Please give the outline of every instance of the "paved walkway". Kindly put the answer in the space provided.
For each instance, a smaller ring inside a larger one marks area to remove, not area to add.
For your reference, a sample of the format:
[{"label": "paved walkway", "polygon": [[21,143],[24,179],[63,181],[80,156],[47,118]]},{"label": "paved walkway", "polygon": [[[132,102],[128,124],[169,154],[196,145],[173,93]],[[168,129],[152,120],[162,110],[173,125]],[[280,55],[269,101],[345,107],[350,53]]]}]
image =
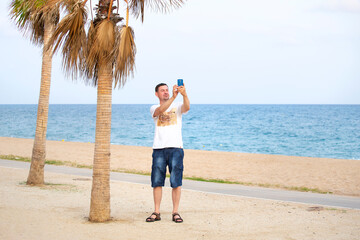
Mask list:
[{"label": "paved walkway", "polygon": [[[245,197],[292,202],[303,203],[313,205],[319,205],[324,206],[345,208],[360,209],[360,197],[355,197],[341,196],[329,194],[321,194],[302,192],[290,191],[257,187],[251,187],[234,184],[224,184],[204,182],[185,180],[183,180],[183,189],[205,192],[207,193],[220,194]],[[75,175],[85,177],[92,177],[92,169],[85,169],[51,165],[45,165],[45,171],[56,173]],[[111,181],[119,181],[150,185],[150,177],[141,175],[123,173],[111,172]],[[16,161],[4,160],[0,159],[0,167],[20,169],[29,169],[30,165],[29,163]],[[169,180],[166,181],[166,186],[169,186]]]}]

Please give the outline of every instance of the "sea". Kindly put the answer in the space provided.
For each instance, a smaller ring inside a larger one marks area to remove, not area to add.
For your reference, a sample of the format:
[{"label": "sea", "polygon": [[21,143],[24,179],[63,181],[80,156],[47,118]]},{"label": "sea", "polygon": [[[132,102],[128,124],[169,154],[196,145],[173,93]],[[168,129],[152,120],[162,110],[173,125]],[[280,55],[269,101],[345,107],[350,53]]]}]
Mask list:
[{"label": "sea", "polygon": [[[243,105],[191,104],[191,109],[183,118],[183,134],[184,148],[201,150],[284,155],[343,159],[360,160],[360,105],[258,105]],[[47,140],[78,142],[95,142],[96,105],[50,104],[49,109]],[[112,104],[112,124],[111,143],[121,145],[152,146],[154,130],[154,123],[151,117],[150,110],[151,105],[145,104]],[[37,105],[8,105],[0,104],[0,136],[4,137],[27,138],[34,138],[37,113]]]}]

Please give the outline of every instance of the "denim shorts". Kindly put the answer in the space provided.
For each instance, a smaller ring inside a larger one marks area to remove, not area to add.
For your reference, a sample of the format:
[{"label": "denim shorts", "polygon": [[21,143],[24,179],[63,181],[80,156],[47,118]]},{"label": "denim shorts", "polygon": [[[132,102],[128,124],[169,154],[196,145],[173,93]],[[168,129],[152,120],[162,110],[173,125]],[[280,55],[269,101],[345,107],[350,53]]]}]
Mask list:
[{"label": "denim shorts", "polygon": [[154,187],[164,186],[166,175],[166,167],[169,166],[170,178],[170,184],[173,189],[177,187],[182,186],[183,170],[184,169],[183,164],[184,152],[182,148],[165,148],[163,149],[153,149],[153,153],[152,156],[153,160],[152,164],[151,181],[151,185],[154,189]]}]

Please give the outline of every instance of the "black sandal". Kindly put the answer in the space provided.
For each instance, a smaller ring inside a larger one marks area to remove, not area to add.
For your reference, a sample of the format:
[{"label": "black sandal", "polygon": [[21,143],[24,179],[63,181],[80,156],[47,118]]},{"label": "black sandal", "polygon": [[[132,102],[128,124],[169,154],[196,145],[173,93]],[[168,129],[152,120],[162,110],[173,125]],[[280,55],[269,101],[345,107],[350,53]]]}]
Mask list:
[{"label": "black sandal", "polygon": [[[180,213],[173,213],[172,216],[172,221],[174,221],[176,223],[182,223],[183,221],[183,220],[179,214]],[[178,218],[175,218],[175,216],[178,216]]]},{"label": "black sandal", "polygon": [[[146,217],[146,222],[150,222],[159,221],[161,220],[160,213],[153,212],[147,219]],[[155,218],[152,218],[153,215],[155,215]]]}]

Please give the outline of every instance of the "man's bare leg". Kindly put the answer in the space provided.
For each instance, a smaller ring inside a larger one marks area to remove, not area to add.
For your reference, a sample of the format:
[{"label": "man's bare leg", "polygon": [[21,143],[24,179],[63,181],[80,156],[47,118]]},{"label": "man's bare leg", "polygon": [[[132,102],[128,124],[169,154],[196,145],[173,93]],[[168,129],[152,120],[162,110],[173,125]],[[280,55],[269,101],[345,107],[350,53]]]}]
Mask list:
[{"label": "man's bare leg", "polygon": [[161,186],[159,187],[154,187],[153,190],[153,194],[155,210],[152,215],[147,218],[146,221],[147,222],[152,222],[161,220],[160,215],[160,205],[162,197],[162,188]]},{"label": "man's bare leg", "polygon": [[161,186],[159,187],[154,187],[153,189],[153,193],[154,201],[155,211],[156,213],[160,213],[160,206],[162,198],[162,188]]},{"label": "man's bare leg", "polygon": [[[173,213],[178,213],[179,203],[180,203],[181,191],[181,187],[176,187],[178,188],[173,188],[172,191],[173,210],[172,214]],[[177,216],[175,216],[175,219],[179,217]]]}]

